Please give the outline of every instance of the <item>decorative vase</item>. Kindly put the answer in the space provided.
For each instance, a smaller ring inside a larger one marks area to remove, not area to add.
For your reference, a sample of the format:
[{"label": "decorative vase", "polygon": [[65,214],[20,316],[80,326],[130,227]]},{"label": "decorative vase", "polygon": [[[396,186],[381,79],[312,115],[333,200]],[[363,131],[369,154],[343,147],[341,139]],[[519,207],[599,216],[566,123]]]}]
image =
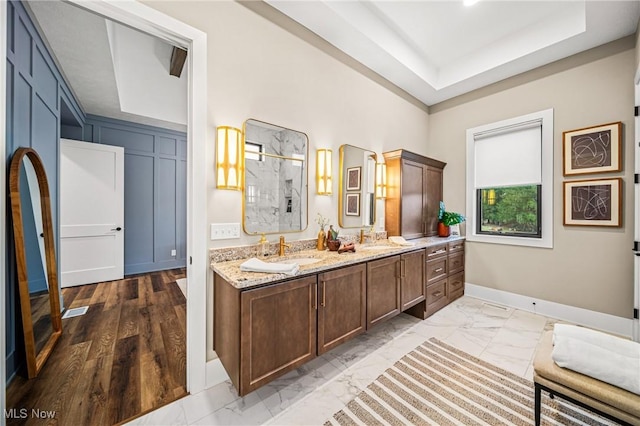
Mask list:
[{"label": "decorative vase", "polygon": [[317,241],[317,250],[320,251],[324,251],[325,249],[325,240],[326,236],[325,233],[323,229],[321,229],[318,234]]},{"label": "decorative vase", "polygon": [[338,251],[340,247],[341,243],[341,241],[339,240],[329,240],[328,239],[327,244],[329,251]]},{"label": "decorative vase", "polygon": [[438,236],[441,237],[448,237],[450,234],[450,227],[441,222],[439,222],[438,225]]}]

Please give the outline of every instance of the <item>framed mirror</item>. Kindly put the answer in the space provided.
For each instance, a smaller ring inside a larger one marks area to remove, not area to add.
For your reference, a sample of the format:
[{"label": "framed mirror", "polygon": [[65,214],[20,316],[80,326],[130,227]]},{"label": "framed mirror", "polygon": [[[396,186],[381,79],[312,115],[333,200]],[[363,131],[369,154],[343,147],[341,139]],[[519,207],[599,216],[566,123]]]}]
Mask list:
[{"label": "framed mirror", "polygon": [[28,378],[36,377],[51,353],[62,332],[56,258],[48,181],[43,164],[36,151],[30,148],[18,148],[12,158],[9,171],[9,184],[19,296],[25,347]]},{"label": "framed mirror", "polygon": [[376,217],[375,188],[377,154],[375,152],[354,146],[345,144],[339,147],[339,186],[338,209],[339,226],[343,228],[355,228],[374,226]]},{"label": "framed mirror", "polygon": [[243,201],[243,230],[249,234],[264,233],[269,234],[276,233],[299,232],[307,228],[308,221],[308,137],[304,133],[249,118],[244,124],[245,154]]}]

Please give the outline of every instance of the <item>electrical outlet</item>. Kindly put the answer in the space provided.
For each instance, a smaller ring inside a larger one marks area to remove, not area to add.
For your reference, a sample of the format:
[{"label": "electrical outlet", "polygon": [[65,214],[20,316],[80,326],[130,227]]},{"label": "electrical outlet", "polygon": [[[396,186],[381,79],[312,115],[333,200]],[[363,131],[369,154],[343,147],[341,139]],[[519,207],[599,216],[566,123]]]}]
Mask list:
[{"label": "electrical outlet", "polygon": [[176,249],[172,249],[171,252],[171,256],[175,257],[176,255]]},{"label": "electrical outlet", "polygon": [[211,225],[211,240],[215,240],[234,239],[240,238],[240,223],[216,223]]}]

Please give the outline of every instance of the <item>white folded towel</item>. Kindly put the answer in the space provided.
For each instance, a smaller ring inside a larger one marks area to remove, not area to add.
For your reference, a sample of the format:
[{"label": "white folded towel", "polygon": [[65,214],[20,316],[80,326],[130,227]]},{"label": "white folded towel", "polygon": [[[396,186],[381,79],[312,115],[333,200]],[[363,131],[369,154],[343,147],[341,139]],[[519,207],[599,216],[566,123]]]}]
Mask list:
[{"label": "white folded towel", "polygon": [[299,270],[299,265],[296,263],[289,264],[273,263],[268,263],[260,260],[256,258],[251,258],[240,265],[240,271],[253,272],[273,273],[291,275],[296,275]]},{"label": "white folded towel", "polygon": [[388,238],[389,241],[395,244],[405,246],[414,246],[416,242],[410,242],[405,240],[403,237],[399,236],[392,236]]},{"label": "white folded towel", "polygon": [[552,358],[558,366],[578,372],[637,394],[640,394],[640,343],[581,327],[562,325],[562,327],[555,326],[553,339],[554,343]]}]

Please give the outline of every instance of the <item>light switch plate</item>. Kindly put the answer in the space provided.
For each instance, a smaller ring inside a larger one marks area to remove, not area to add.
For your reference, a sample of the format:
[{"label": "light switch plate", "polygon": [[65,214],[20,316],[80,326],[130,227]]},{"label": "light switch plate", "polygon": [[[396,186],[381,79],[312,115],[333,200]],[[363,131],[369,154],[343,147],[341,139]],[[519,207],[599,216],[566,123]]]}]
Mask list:
[{"label": "light switch plate", "polygon": [[211,227],[211,240],[215,240],[234,239],[240,238],[240,223],[214,223],[210,225]]},{"label": "light switch plate", "polygon": [[171,256],[176,256],[176,249],[172,249],[171,252]]}]

